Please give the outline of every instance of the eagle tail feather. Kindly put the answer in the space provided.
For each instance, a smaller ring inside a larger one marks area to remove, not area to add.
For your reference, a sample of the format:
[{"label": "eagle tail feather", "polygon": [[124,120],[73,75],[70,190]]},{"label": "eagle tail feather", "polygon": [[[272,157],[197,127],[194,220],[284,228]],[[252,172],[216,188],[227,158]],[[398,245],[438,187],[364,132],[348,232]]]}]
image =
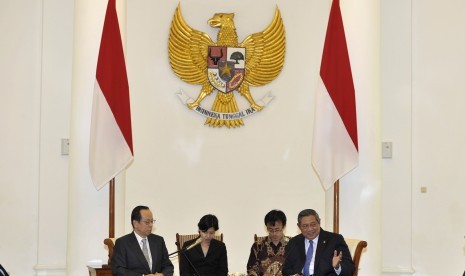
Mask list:
[{"label": "eagle tail feather", "polygon": [[[228,93],[224,93],[218,92],[213,104],[212,110],[221,113],[233,113],[238,112],[238,107],[236,101],[232,92]],[[212,127],[220,127],[225,126],[231,128],[239,127],[244,125],[242,119],[226,120],[217,119],[213,118],[207,118],[204,125],[208,125]]]}]

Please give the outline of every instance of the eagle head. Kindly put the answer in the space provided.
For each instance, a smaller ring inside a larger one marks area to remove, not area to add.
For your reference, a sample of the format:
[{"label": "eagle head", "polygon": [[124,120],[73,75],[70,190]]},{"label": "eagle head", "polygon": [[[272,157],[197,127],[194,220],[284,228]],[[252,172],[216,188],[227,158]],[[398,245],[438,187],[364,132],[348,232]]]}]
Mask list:
[{"label": "eagle head", "polygon": [[234,17],[234,13],[216,13],[212,18],[208,20],[208,24],[212,27],[215,28],[219,28],[229,26],[234,26],[234,20],[233,22]]}]

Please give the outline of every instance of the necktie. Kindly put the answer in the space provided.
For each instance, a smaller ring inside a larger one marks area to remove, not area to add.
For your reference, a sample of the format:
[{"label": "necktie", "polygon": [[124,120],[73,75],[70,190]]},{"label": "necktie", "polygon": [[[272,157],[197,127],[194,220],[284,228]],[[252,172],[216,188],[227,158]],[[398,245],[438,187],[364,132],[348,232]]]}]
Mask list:
[{"label": "necktie", "polygon": [[309,242],[309,246],[307,250],[306,257],[306,259],[303,271],[303,275],[306,276],[310,276],[309,267],[310,269],[310,264],[312,259],[313,251],[313,243],[311,239]]},{"label": "necktie", "polygon": [[143,246],[142,250],[145,257],[149,265],[150,266],[151,266],[150,262],[149,253],[148,255],[147,239],[142,239]]}]

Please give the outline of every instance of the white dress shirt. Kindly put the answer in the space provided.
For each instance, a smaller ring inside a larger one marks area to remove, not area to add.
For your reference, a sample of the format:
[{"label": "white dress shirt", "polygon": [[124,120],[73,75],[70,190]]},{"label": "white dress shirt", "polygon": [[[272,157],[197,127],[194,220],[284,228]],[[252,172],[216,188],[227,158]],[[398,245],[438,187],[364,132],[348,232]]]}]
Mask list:
[{"label": "white dress shirt", "polygon": [[[307,239],[305,239],[305,251],[306,253],[310,245],[310,242],[313,242],[313,249],[312,258],[309,269],[309,274],[313,276],[314,272],[315,256],[317,247],[319,236],[316,237],[316,238],[311,241]],[[342,268],[343,267],[339,266],[339,269],[334,269],[337,275],[340,275]],[[302,269],[302,273],[303,275],[303,271]]]},{"label": "white dress shirt", "polygon": [[[150,249],[150,247],[149,243],[148,238],[145,238],[147,241],[147,245],[148,253],[150,261],[149,264],[150,270],[152,270],[152,257]],[[137,239],[141,249],[141,252],[143,249],[143,244],[142,240],[145,239],[141,237],[135,232],[134,233]]]},{"label": "white dress shirt", "polygon": [[[313,247],[312,258],[309,269],[309,274],[311,275],[315,274],[314,273],[315,255],[318,242],[319,235],[316,238],[311,241],[312,240],[305,239],[305,251],[306,253],[310,245],[310,242],[313,242]],[[302,273],[303,275],[303,271],[302,269]]]}]

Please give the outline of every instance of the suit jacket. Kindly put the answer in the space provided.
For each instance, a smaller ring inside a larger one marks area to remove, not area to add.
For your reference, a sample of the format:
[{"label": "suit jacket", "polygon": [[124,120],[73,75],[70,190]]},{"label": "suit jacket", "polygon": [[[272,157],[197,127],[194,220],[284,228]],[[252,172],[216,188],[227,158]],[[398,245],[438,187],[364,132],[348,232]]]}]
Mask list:
[{"label": "suit jacket", "polygon": [[[337,234],[325,231],[321,228],[316,249],[314,264],[314,276],[335,276],[337,275],[332,265],[332,259],[336,249],[338,253],[342,250],[343,258],[341,264],[342,269],[340,276],[352,276],[354,271],[354,265],[347,245],[344,240],[342,235]],[[306,260],[305,242],[305,238],[301,233],[291,239],[287,245],[285,253],[286,258],[283,267],[283,275],[286,276],[297,274],[301,274]]]},{"label": "suit jacket", "polygon": [[[219,240],[212,239],[206,256],[204,256],[200,243],[191,249],[184,252],[180,252],[181,256],[180,261],[180,276],[193,276],[197,271],[200,275],[198,276],[226,276],[228,272],[227,253],[225,244]],[[183,249],[194,243],[196,239],[195,239],[184,242]]]},{"label": "suit jacket", "polygon": [[5,270],[1,264],[0,265],[0,276],[9,276],[9,275],[6,270]]},{"label": "suit jacket", "polygon": [[147,237],[150,248],[151,258],[152,256],[152,271],[150,268],[144,256],[140,245],[134,233],[134,232],[121,237],[116,240],[113,255],[111,261],[112,272],[116,275],[122,276],[123,275],[140,276],[143,274],[149,274],[159,272],[163,273],[166,276],[172,276],[174,271],[173,265],[169,259],[167,250],[163,237],[153,234],[151,234]]}]

